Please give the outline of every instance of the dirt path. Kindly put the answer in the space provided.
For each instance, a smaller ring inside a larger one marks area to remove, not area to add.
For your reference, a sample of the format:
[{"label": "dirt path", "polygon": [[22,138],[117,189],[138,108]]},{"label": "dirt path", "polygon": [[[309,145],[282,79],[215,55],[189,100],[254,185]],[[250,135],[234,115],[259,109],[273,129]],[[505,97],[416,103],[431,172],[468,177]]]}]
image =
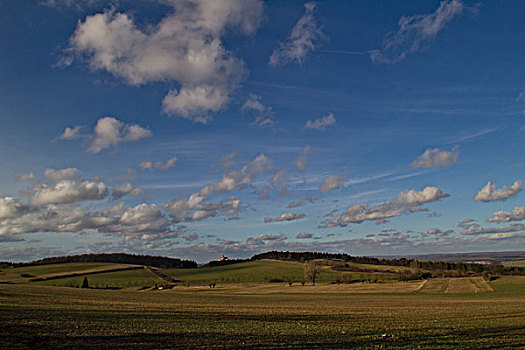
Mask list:
[{"label": "dirt path", "polygon": [[147,270],[159,278],[169,283],[175,283],[180,282],[180,281],[173,278],[164,274],[163,274],[157,270],[153,269],[149,267],[146,267]]},{"label": "dirt path", "polygon": [[428,281],[429,280],[424,280],[414,291],[414,292],[418,292],[419,291],[425,286]]},{"label": "dirt path", "polygon": [[445,291],[445,293],[478,293],[479,289],[477,285],[469,278],[452,278],[448,280],[449,282],[447,287]]}]

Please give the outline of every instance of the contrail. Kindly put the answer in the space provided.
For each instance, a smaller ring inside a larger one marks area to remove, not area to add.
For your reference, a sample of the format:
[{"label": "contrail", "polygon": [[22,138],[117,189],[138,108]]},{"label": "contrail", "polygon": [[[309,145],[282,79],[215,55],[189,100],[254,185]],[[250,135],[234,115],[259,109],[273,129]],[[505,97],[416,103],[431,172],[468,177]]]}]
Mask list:
[{"label": "contrail", "polygon": [[356,51],[336,50],[315,50],[318,52],[330,53],[341,54],[360,55],[365,55],[368,53],[364,52]]}]

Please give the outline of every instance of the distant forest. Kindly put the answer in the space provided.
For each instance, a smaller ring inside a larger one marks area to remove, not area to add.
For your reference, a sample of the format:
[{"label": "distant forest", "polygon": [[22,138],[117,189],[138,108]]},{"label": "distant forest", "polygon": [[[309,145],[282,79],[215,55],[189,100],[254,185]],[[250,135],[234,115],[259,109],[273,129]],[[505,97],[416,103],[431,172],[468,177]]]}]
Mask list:
[{"label": "distant forest", "polygon": [[40,265],[66,263],[81,263],[94,262],[115,263],[141,265],[166,268],[194,268],[198,266],[195,261],[183,260],[177,258],[173,258],[158,256],[140,255],[121,253],[107,253],[103,254],[87,254],[58,257],[50,257],[26,263],[16,263],[2,262],[0,265],[8,265],[16,267]]}]

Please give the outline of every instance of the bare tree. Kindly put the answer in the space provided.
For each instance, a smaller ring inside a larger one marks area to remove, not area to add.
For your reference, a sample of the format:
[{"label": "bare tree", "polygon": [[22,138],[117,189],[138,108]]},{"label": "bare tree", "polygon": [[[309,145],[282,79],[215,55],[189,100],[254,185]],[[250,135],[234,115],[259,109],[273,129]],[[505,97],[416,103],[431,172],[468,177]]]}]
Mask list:
[{"label": "bare tree", "polygon": [[304,264],[304,275],[305,279],[310,280],[312,281],[312,285],[315,286],[316,277],[317,278],[321,271],[321,265],[312,261],[306,261]]}]

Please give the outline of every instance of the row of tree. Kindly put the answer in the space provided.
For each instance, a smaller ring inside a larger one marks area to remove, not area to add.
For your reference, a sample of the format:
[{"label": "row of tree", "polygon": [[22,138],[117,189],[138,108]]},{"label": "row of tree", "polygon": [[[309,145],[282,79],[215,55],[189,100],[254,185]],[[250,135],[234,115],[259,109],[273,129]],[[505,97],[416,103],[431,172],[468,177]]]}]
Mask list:
[{"label": "row of tree", "polygon": [[158,256],[140,255],[121,253],[107,253],[103,254],[87,254],[67,256],[57,257],[50,257],[26,263],[6,263],[15,267],[40,265],[64,263],[78,263],[97,262],[112,263],[129,264],[150,266],[164,268],[194,268],[198,266],[196,262],[191,260],[182,260],[177,258],[173,258]]},{"label": "row of tree", "polygon": [[354,263],[391,266],[399,266],[432,271],[449,271],[472,272],[476,274],[481,274],[486,271],[496,275],[525,275],[525,268],[508,266],[504,266],[496,263],[484,264],[457,262],[429,261],[422,261],[415,259],[399,258],[401,259],[382,259],[371,257],[364,257],[352,256],[342,253],[304,252],[276,251],[271,251],[264,253],[258,254],[247,260],[255,260],[270,259],[279,260],[298,261],[302,262],[319,259],[332,260],[337,260]]}]

